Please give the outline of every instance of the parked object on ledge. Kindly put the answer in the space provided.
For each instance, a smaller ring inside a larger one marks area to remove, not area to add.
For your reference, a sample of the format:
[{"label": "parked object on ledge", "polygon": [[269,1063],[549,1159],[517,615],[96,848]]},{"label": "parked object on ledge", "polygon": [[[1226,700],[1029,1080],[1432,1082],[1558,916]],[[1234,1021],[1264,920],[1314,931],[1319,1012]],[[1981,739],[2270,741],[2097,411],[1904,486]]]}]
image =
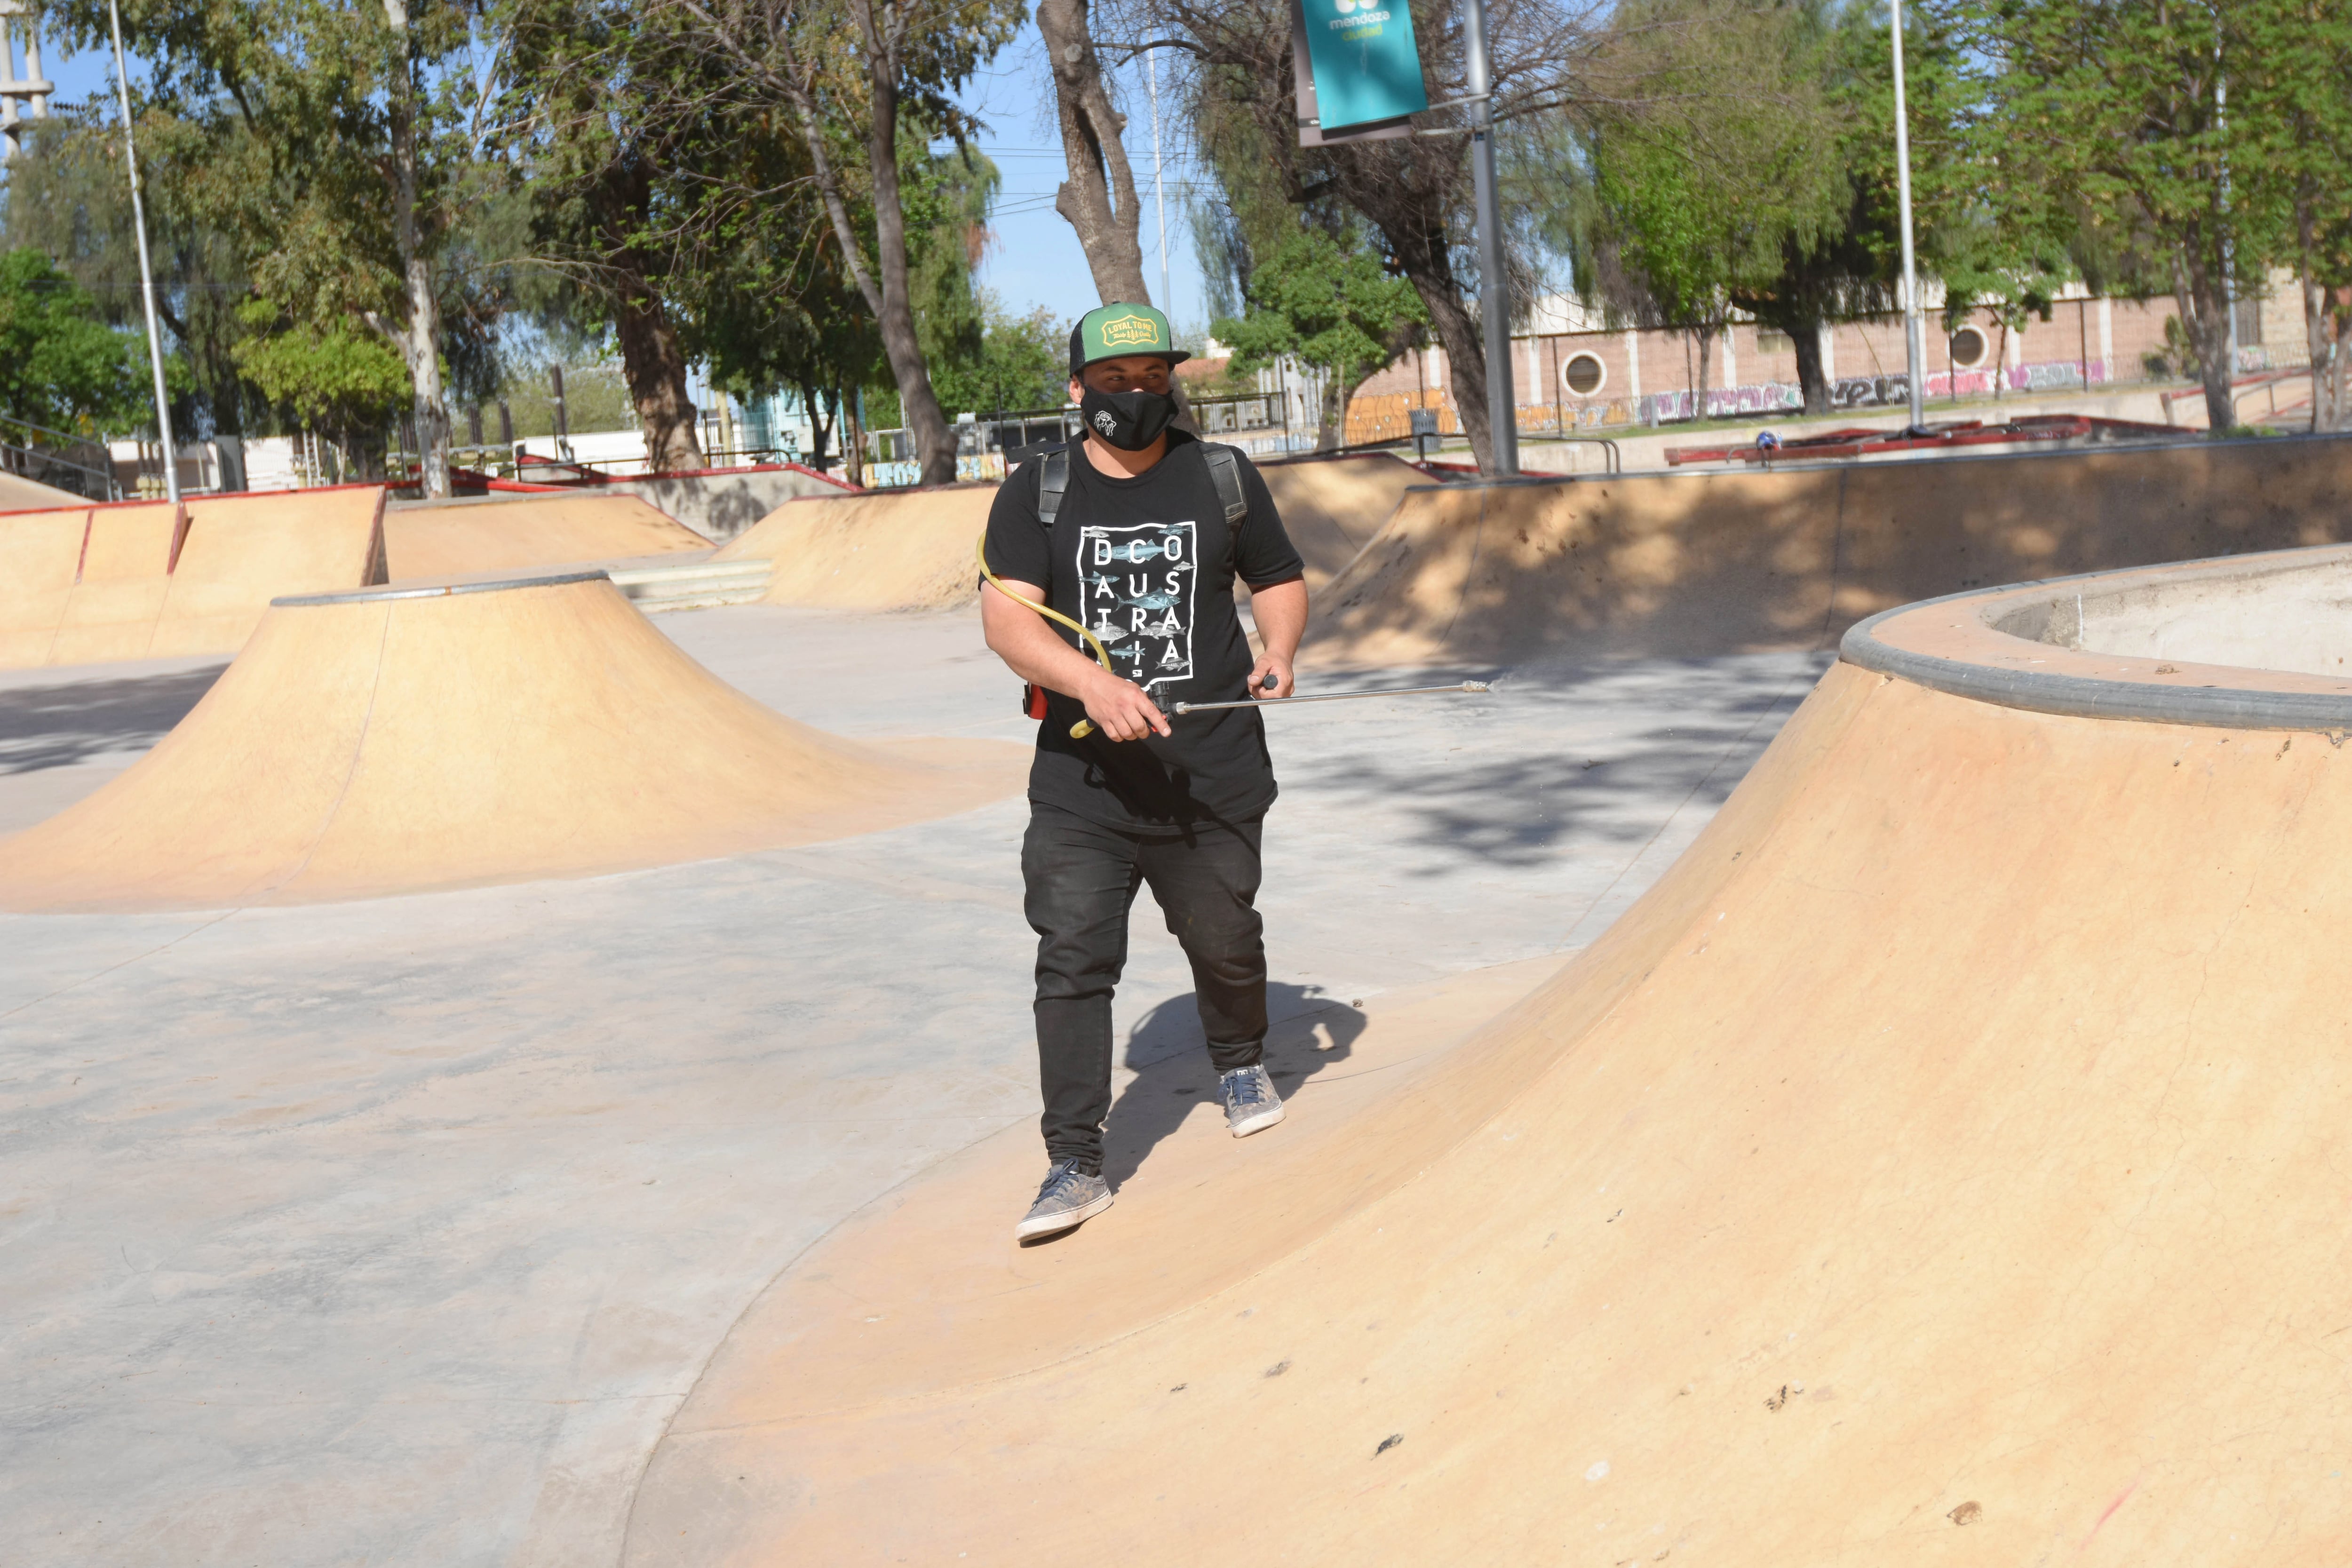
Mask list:
[{"label": "parked object on ledge", "polygon": [[2096,445],[2122,441],[2179,438],[2184,432],[2174,426],[2076,415],[2029,416],[1992,425],[1980,420],[1936,423],[1918,429],[1842,428],[1810,437],[1781,438],[1767,431],[1758,436],[1753,446],[1671,447],[1664,454],[1669,467],[1710,462],[1762,462],[1851,458],[2027,442]]}]

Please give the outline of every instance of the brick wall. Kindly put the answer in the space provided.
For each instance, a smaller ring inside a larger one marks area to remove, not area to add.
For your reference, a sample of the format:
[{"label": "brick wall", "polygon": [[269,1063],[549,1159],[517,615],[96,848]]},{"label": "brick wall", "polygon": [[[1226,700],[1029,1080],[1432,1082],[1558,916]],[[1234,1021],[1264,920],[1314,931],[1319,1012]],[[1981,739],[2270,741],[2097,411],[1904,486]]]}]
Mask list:
[{"label": "brick wall", "polygon": [[[1978,311],[1948,335],[1939,311],[1928,313],[1925,345],[1928,398],[2114,384],[2150,380],[2150,357],[2163,354],[2171,299],[2063,300],[2051,315],[2004,335],[1990,312]],[[1636,425],[1696,416],[1696,341],[1685,331],[1626,331],[1530,335],[1513,340],[1514,367],[1520,429],[1527,434]],[[1706,412],[1719,417],[1801,407],[1794,346],[1784,335],[1748,323],[1734,323],[1713,343]],[[1824,361],[1838,408],[1900,406],[1907,400],[1904,321],[1890,315],[1835,323],[1825,335]],[[1349,409],[1345,438],[1349,444],[1403,438],[1414,407],[1436,409],[1443,433],[1459,433],[1442,350],[1410,353],[1361,384]],[[2300,303],[2291,276],[2278,275],[2260,304],[2259,341],[2241,342],[2241,372],[2305,363]]]}]

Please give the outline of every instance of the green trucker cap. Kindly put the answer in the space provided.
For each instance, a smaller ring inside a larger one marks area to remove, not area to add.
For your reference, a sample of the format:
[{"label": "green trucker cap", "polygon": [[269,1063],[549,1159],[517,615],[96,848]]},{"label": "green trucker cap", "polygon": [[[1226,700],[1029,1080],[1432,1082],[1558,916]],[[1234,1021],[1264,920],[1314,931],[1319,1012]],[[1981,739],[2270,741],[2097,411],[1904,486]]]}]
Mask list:
[{"label": "green trucker cap", "polygon": [[1111,301],[1086,313],[1072,331],[1070,342],[1070,373],[1074,378],[1087,365],[1101,360],[1148,353],[1165,359],[1171,366],[1192,356],[1174,347],[1169,321],[1163,313],[1147,304]]}]

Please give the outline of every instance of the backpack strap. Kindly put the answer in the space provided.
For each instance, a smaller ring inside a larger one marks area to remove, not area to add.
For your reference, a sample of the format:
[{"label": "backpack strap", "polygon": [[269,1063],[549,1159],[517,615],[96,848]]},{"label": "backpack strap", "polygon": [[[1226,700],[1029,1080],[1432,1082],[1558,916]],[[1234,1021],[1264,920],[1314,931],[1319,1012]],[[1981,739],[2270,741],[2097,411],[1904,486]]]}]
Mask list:
[{"label": "backpack strap", "polygon": [[1053,526],[1067,485],[1069,450],[1065,445],[1043,454],[1039,468],[1039,493],[1037,511],[1041,524],[1049,531]]},{"label": "backpack strap", "polygon": [[1241,482],[1236,451],[1230,446],[1202,442],[1198,444],[1210,476],[1223,506],[1226,523],[1229,528],[1236,527],[1248,517],[1248,506]]}]

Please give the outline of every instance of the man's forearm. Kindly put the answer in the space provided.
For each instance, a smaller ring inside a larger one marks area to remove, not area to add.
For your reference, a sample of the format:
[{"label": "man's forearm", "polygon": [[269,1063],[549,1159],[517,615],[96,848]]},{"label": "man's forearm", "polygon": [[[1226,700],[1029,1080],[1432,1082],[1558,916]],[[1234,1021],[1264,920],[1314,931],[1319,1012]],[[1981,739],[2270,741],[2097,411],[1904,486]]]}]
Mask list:
[{"label": "man's forearm", "polygon": [[1253,617],[1266,652],[1288,663],[1294,658],[1307,626],[1309,608],[1308,592],[1303,578],[1296,578],[1253,591],[1251,604]]}]

